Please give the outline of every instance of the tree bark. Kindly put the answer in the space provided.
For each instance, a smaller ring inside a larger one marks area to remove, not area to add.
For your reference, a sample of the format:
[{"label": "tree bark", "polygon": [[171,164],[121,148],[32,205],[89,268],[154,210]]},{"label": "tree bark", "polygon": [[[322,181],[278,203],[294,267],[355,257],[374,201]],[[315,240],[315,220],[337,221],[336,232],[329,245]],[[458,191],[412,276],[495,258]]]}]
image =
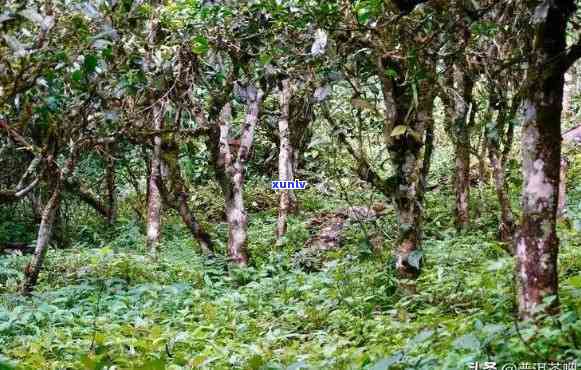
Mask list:
[{"label": "tree bark", "polygon": [[[505,161],[502,160],[501,145],[501,138],[504,138],[504,146],[509,145],[507,138],[512,135],[512,127],[508,127],[509,131],[507,135],[504,134],[505,126],[511,122],[516,112],[515,104],[516,106],[520,103],[517,100],[512,102],[513,106],[509,113],[505,104],[506,97],[501,94],[498,96],[491,94],[490,101],[490,107],[498,112],[497,116],[495,120],[491,117],[493,124],[486,131],[487,135],[488,155],[493,172],[495,188],[500,208],[499,239],[504,242],[513,242],[516,229],[515,222],[505,177]],[[508,250],[511,254],[515,254],[511,243]]]},{"label": "tree bark", "polygon": [[[303,154],[310,141],[313,132],[309,129],[309,125],[314,121],[314,114],[312,98],[313,89],[309,87],[305,87],[301,94],[293,94],[290,99],[289,114],[289,140],[292,151],[292,171],[293,175],[297,174],[299,169],[303,168],[304,165]],[[291,211],[295,209],[296,205],[296,200],[293,193],[290,193],[291,203]]]},{"label": "tree bark", "polygon": [[209,234],[206,233],[198,223],[195,218],[193,213],[190,209],[188,205],[188,199],[189,197],[187,192],[183,191],[178,194],[178,211],[184,223],[186,224],[192,235],[199,243],[201,249],[203,253],[209,256],[213,254],[213,244]]},{"label": "tree bark", "polygon": [[461,97],[456,97],[455,102],[455,109],[452,129],[455,136],[455,168],[454,185],[456,197],[455,206],[455,224],[458,229],[464,229],[469,225],[470,219],[469,209],[470,189],[470,150],[471,146],[470,139],[469,110],[472,104],[472,92],[474,84],[472,79],[462,67],[454,66],[455,72],[455,77],[457,89],[462,93]]},{"label": "tree bark", "polygon": [[422,152],[425,132],[432,124],[433,95],[428,82],[424,81],[420,85],[418,93],[419,102],[414,115],[406,120],[407,113],[412,103],[409,88],[399,86],[399,84],[392,84],[393,96],[396,106],[395,123],[393,127],[403,125],[407,127],[405,135],[391,136],[388,142],[388,148],[397,183],[394,196],[398,225],[397,249],[395,253],[396,261],[396,269],[399,276],[406,278],[416,278],[420,272],[420,259],[417,255],[421,246],[422,236],[423,195]]},{"label": "tree bark", "polygon": [[171,191],[171,195],[168,190],[162,191],[162,196],[165,192],[164,200],[168,205],[176,210],[192,235],[199,243],[203,253],[209,256],[213,254],[213,244],[210,237],[198,223],[194,214],[188,205],[189,195],[189,190],[181,174],[181,170],[179,164],[179,146],[171,135],[164,139],[164,146],[162,154],[164,168],[166,168],[168,181],[163,184],[169,184]]},{"label": "tree bark", "polygon": [[[219,121],[219,132],[216,138],[216,131],[211,131],[209,138],[212,151],[212,162],[225,199],[225,206],[226,216],[229,227],[228,254],[232,262],[242,266],[247,265],[248,261],[248,256],[246,247],[247,239],[248,216],[245,209],[243,195],[243,188],[246,162],[253,142],[255,128],[258,121],[260,108],[263,96],[263,91],[251,85],[245,88],[248,107],[242,130],[238,152],[234,156],[229,145],[229,137],[231,117],[231,109],[229,101],[222,105]],[[220,145],[214,144],[216,139]]]},{"label": "tree bark", "polygon": [[31,261],[26,267],[24,273],[24,282],[21,291],[23,295],[30,295],[30,294],[36,285],[48,246],[50,241],[54,226],[57,212],[60,202],[62,187],[58,179],[57,183],[48,201],[44,207],[38,232],[34,253]]},{"label": "tree bark", "polygon": [[[280,103],[281,116],[278,123],[279,133],[279,163],[278,165],[279,181],[293,181],[293,169],[294,155],[289,138],[289,109],[291,94],[291,88],[289,79],[285,79],[281,82]],[[279,190],[279,208],[276,231],[277,243],[280,243],[287,229],[287,220],[288,214],[291,208],[291,197],[290,190]]]},{"label": "tree bark", "polygon": [[107,219],[107,224],[112,227],[115,224],[117,216],[117,206],[116,181],[115,160],[112,153],[107,154],[105,174],[106,179],[107,193],[108,212]]},{"label": "tree bark", "polygon": [[562,114],[564,119],[569,119],[573,115],[572,106],[572,99],[575,95],[576,91],[576,71],[574,66],[572,66],[569,71],[565,75],[565,80],[563,92],[563,102],[562,107],[563,105]]},{"label": "tree bark", "polygon": [[527,87],[525,103],[526,112],[522,133],[523,170],[524,182],[522,198],[522,212],[521,227],[516,241],[517,267],[519,282],[518,300],[520,317],[524,319],[534,317],[539,307],[547,296],[555,297],[545,310],[548,314],[558,312],[558,292],[557,259],[559,242],[556,231],[556,217],[558,197],[561,141],[561,122],[564,76],[565,71],[560,63],[566,51],[566,28],[568,19],[575,10],[574,1],[568,0],[547,4],[543,2],[533,11],[541,16],[535,22],[533,46],[529,59],[527,74]]},{"label": "tree bark", "polygon": [[[150,168],[148,182],[148,202],[146,236],[146,246],[151,253],[156,254],[160,238],[162,201],[160,188],[161,178],[161,161],[162,141],[161,136],[156,135],[153,140],[153,148],[150,160]],[[153,120],[154,130],[162,130],[165,112],[165,106],[156,104],[154,107]]]},{"label": "tree bark", "polygon": [[569,165],[567,158],[561,158],[559,180],[558,204],[557,215],[560,218],[565,218],[567,213],[566,204],[566,197],[567,177],[567,173]]}]

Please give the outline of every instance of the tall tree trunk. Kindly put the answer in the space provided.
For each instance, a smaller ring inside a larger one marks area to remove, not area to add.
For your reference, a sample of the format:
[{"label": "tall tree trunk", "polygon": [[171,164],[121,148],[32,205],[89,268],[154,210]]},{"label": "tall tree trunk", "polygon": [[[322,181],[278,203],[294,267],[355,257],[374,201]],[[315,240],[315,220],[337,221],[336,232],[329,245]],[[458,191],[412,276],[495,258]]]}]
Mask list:
[{"label": "tall tree trunk", "polygon": [[[146,241],[148,250],[152,253],[156,254],[160,238],[162,201],[160,188],[161,178],[161,162],[162,140],[160,135],[156,135],[153,140],[153,148],[150,160],[150,168],[148,182],[148,208],[147,212]],[[165,106],[156,104],[154,107],[153,121],[155,130],[162,130],[165,111]]]},{"label": "tall tree trunk", "polygon": [[[291,93],[290,81],[285,79],[281,82],[280,103],[281,116],[278,123],[279,129],[279,157],[278,172],[280,181],[293,181],[293,150],[289,138],[289,109]],[[279,190],[279,208],[276,232],[277,242],[280,243],[287,229],[287,219],[289,211],[291,207],[291,197],[290,190]]]},{"label": "tall tree trunk", "polygon": [[[488,156],[492,167],[495,187],[500,209],[499,240],[506,242],[512,242],[516,228],[515,222],[505,177],[505,169],[500,148],[501,138],[506,137],[504,134],[506,124],[512,120],[516,111],[514,104],[518,105],[518,101],[513,101],[513,108],[508,113],[505,101],[506,97],[502,95],[498,96],[491,94],[490,101],[490,107],[498,111],[498,114],[492,126],[487,129]],[[514,254],[512,243],[508,250],[511,254]],[[505,145],[509,144],[505,138]]]},{"label": "tall tree trunk", "polygon": [[58,179],[57,183],[49,199],[45,205],[42,213],[40,225],[38,231],[35,249],[31,262],[26,267],[24,273],[24,282],[21,290],[23,295],[29,295],[36,285],[38,278],[51,237],[53,230],[56,216],[60,202],[62,187]]},{"label": "tall tree trunk", "polygon": [[[418,276],[420,271],[420,264],[419,251],[422,239],[422,210],[424,205],[420,203],[423,198],[422,161],[422,149],[424,145],[424,136],[426,128],[431,127],[433,100],[433,96],[428,86],[419,89],[419,101],[415,115],[406,121],[406,116],[411,103],[411,94],[405,87],[401,87],[394,84],[393,89],[397,110],[394,128],[405,124],[407,133],[391,138],[388,148],[397,183],[394,198],[396,209],[399,233],[398,234],[396,255],[396,269],[400,277],[409,278],[414,278]],[[426,81],[421,85],[427,85]]]},{"label": "tall tree trunk", "polygon": [[[568,19],[575,9],[573,0],[564,1],[539,4],[537,9],[532,9],[541,16],[535,22],[534,40],[527,71],[527,88],[525,104],[526,111],[522,134],[523,170],[524,182],[522,198],[522,212],[521,227],[516,241],[517,267],[519,282],[519,313],[522,318],[532,318],[537,308],[547,296],[558,296],[557,258],[559,242],[556,231],[556,216],[558,197],[561,139],[560,128],[563,96],[564,72],[560,62],[566,50],[566,28]],[[558,307],[558,299],[554,299],[547,309],[547,313],[556,312]]]},{"label": "tall tree trunk", "polygon": [[[392,78],[387,76],[385,72],[388,68],[396,71],[397,76],[404,76],[402,65],[393,60],[379,56],[376,60],[376,65],[381,83],[386,116],[384,123],[384,136],[394,174],[393,198],[396,211],[398,230],[397,246],[395,250],[396,270],[399,276],[405,278],[416,278],[420,272],[421,263],[420,252],[422,237],[423,198],[425,183],[428,173],[432,146],[430,134],[433,126],[433,112],[434,93],[433,88],[434,80],[428,79],[418,82],[415,94],[411,86],[402,84],[401,77]],[[433,64],[424,66],[427,76],[433,77],[435,72]],[[399,135],[401,126],[405,126],[405,133]],[[417,96],[417,105],[413,107],[414,101]]]},{"label": "tall tree trunk", "polygon": [[470,138],[469,111],[472,104],[472,93],[474,82],[464,69],[465,66],[455,66],[455,77],[457,89],[461,92],[461,97],[455,98],[455,110],[452,130],[455,136],[455,166],[454,185],[456,197],[455,208],[455,221],[457,229],[464,229],[469,225],[470,219],[469,209],[470,189],[470,151],[471,147]]}]

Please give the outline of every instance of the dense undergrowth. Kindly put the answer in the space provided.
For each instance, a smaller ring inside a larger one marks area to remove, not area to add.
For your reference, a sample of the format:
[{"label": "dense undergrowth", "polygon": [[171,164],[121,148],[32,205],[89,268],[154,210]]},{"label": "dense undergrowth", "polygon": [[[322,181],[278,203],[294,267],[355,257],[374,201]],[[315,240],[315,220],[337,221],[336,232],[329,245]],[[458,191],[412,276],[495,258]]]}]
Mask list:
[{"label": "dense undergrowth", "polygon": [[[453,228],[450,210],[452,195],[441,189],[427,196],[423,274],[415,284],[394,279],[390,246],[395,215],[390,211],[378,221],[349,227],[343,248],[297,261],[296,254],[309,235],[304,222],[318,213],[346,204],[337,193],[324,196],[313,188],[301,194],[303,212],[292,219],[285,247],[274,247],[275,208],[266,206],[273,200],[257,191],[248,195],[251,212],[250,243],[253,265],[246,269],[231,268],[221,256],[210,260],[201,257],[178,222],[167,222],[163,247],[157,260],[144,252],[142,234],[137,224],[128,218],[114,233],[114,239],[105,242],[86,230],[85,241],[67,249],[50,250],[46,268],[36,294],[28,300],[16,293],[27,256],[13,256],[0,258],[0,349],[4,368],[13,366],[24,369],[188,369],[192,368],[287,369],[464,369],[472,362],[493,361],[499,363],[567,361],[581,358],[581,198],[579,165],[573,166],[569,198],[569,221],[560,225],[561,250],[560,254],[561,314],[541,321],[537,326],[514,322],[513,262],[496,240],[496,203],[492,189],[483,188],[473,200],[480,211],[471,230],[458,234]],[[219,217],[220,205],[209,206],[215,197],[209,190],[196,201],[208,202],[206,221]],[[220,247],[224,249],[225,224],[210,229]],[[379,237],[384,241],[381,252],[367,243],[365,235]],[[352,192],[352,202],[358,202],[368,194]]]}]

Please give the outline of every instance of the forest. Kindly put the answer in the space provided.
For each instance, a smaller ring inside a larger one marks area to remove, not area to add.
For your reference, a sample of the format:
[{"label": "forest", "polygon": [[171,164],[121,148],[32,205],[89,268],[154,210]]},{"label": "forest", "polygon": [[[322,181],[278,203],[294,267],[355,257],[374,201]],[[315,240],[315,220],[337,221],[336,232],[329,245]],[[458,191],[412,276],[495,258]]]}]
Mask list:
[{"label": "forest", "polygon": [[0,0],[0,369],[145,369],[290,369],[484,369],[575,370],[581,359],[581,0]]}]

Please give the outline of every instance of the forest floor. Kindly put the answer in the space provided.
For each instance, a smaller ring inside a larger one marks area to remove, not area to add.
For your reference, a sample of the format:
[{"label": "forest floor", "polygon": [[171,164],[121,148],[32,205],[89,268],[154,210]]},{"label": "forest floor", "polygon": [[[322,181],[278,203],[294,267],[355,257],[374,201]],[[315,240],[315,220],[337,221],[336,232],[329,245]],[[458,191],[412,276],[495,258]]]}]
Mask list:
[{"label": "forest floor", "polygon": [[[269,200],[258,191],[247,195],[251,213],[250,246],[252,266],[246,269],[231,268],[220,256],[209,260],[200,255],[176,217],[168,220],[161,252],[156,260],[145,254],[142,233],[136,223],[127,220],[115,233],[115,238],[95,249],[93,242],[80,243],[68,249],[50,250],[37,293],[28,300],[16,294],[26,256],[0,257],[0,370],[12,363],[23,369],[105,369],[178,369],[203,368],[224,369],[467,369],[469,363],[491,361],[498,364],[526,362],[567,361],[581,357],[581,177],[576,169],[569,194],[569,222],[560,224],[561,249],[559,258],[561,314],[536,326],[514,322],[513,262],[496,240],[496,201],[492,189],[473,190],[474,205],[478,212],[469,231],[455,232],[450,210],[453,195],[443,189],[427,194],[423,272],[414,286],[394,278],[391,249],[396,223],[390,205],[385,215],[376,221],[348,226],[342,248],[326,252],[301,251],[310,234],[305,225],[315,215],[369,199],[367,192],[352,192],[348,203],[337,194],[323,196],[315,188],[299,193],[303,212],[291,218],[285,247],[274,247],[275,208],[265,208]],[[224,249],[226,226],[222,223],[210,230],[218,242],[218,249]],[[207,194],[208,215],[219,212],[219,204],[212,207],[214,196]],[[366,239],[383,240],[383,251],[373,247]]]}]

